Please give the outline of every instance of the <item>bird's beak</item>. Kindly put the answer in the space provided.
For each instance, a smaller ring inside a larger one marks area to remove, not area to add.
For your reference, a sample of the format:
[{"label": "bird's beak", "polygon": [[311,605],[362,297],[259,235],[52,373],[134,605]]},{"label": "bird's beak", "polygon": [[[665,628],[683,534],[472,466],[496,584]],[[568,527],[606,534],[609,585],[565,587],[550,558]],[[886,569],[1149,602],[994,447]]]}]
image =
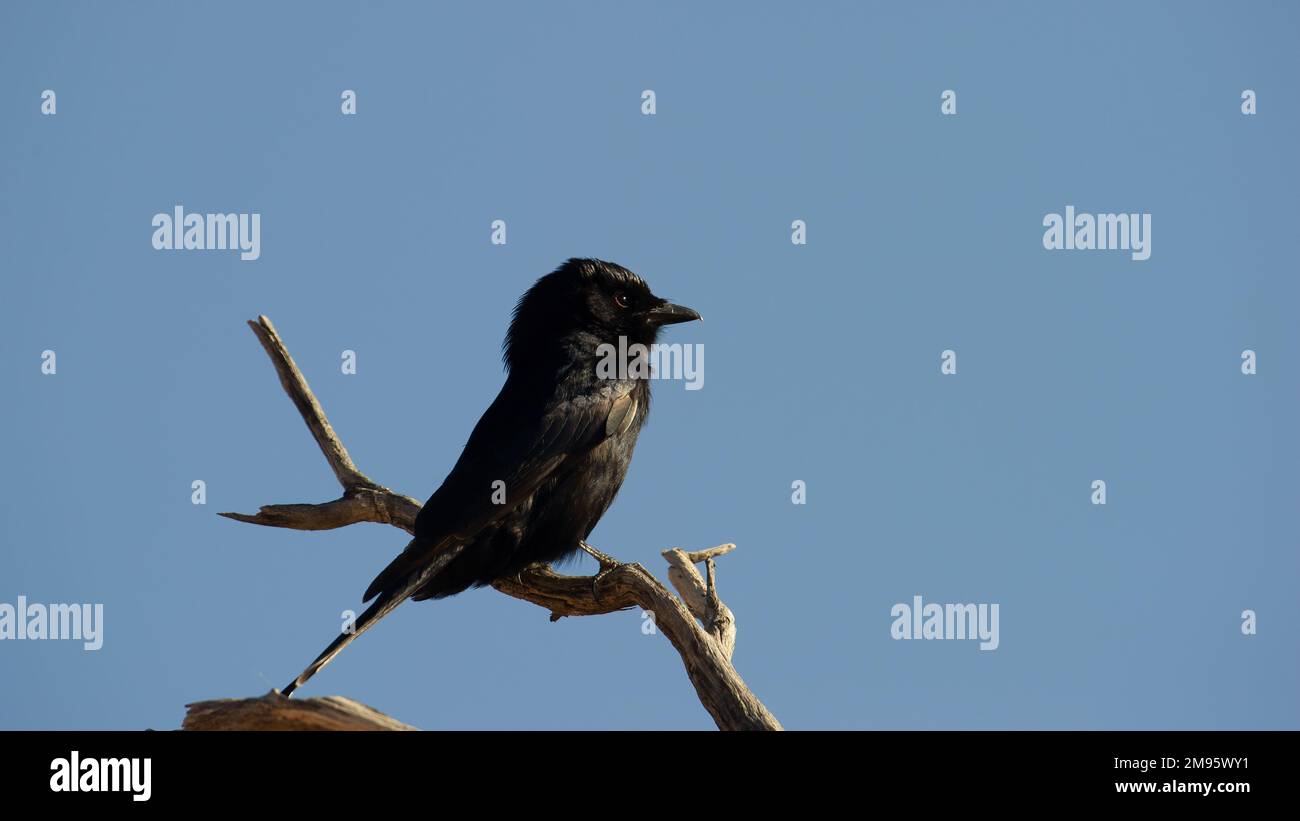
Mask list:
[{"label": "bird's beak", "polygon": [[648,320],[654,327],[703,319],[699,313],[690,308],[670,303],[664,303],[649,310],[646,314]]}]

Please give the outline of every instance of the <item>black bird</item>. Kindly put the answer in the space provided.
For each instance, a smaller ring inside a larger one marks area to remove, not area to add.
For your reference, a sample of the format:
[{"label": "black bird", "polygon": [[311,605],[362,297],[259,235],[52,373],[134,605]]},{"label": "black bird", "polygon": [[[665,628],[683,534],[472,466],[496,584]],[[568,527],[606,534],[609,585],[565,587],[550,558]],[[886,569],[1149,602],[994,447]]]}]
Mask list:
[{"label": "black bird", "polygon": [[619,265],[593,259],[571,259],[535,283],[518,302],[502,349],[508,376],[497,398],[478,421],[453,469],[418,514],[413,541],[370,583],[362,601],[374,600],[356,621],[353,632],[340,634],[282,693],[289,696],[357,637],[407,599],[444,598],[516,574],[531,565],[559,560],[575,554],[612,502],[623,481],[650,404],[650,386],[645,374],[630,365],[621,371],[598,367],[608,349],[636,351],[634,344],[650,347],[664,325],[700,319],[699,313],[655,296],[641,278]]}]

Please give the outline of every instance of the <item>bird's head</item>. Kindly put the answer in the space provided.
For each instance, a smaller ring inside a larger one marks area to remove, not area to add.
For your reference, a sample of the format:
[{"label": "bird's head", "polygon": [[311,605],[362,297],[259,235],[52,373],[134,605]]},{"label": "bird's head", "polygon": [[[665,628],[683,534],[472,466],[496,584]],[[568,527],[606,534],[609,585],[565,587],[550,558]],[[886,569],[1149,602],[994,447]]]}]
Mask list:
[{"label": "bird's head", "polygon": [[528,357],[531,353],[554,349],[558,345],[586,342],[617,344],[623,336],[629,345],[636,343],[648,346],[656,341],[659,330],[666,325],[701,319],[696,311],[670,302],[655,295],[640,277],[619,265],[599,260],[574,258],[539,280],[518,301],[504,347],[506,365],[513,365]]}]

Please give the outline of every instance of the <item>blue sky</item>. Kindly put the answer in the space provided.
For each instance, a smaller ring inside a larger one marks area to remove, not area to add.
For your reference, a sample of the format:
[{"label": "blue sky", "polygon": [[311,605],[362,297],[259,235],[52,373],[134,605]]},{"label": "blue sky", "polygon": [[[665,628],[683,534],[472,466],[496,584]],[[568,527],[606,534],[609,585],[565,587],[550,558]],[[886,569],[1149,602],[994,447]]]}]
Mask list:
[{"label": "blue sky", "polygon": [[[736,668],[787,728],[1300,728],[1297,330],[1295,260],[1298,11],[1286,4],[1131,3],[1057,4],[275,4],[5,4],[0,10],[0,378],[3,382],[0,602],[102,602],[105,646],[91,653],[71,641],[0,641],[0,728],[173,728],[189,701],[260,694],[289,680],[328,642],[373,575],[406,543],[401,532],[372,524],[319,534],[260,528],[218,518],[217,511],[335,498],[339,488],[244,322],[262,312],[274,320],[359,466],[377,480],[423,500],[438,484],[502,380],[499,345],[516,297],[570,255],[609,258],[642,274],[657,292],[702,311],[708,322],[672,327],[664,340],[705,346],[705,388],[662,381],[626,485],[591,541],[663,575],[662,548],[739,544],[719,565],[720,591],[739,621]],[[422,728],[711,728],[668,641],[643,634],[637,612],[549,623],[545,611],[488,590],[400,608],[305,687],[302,695],[345,694]],[[261,257],[153,250],[151,218],[180,204],[192,210],[261,213]],[[998,603],[1001,643],[892,640],[890,608],[918,594],[926,601]],[[1042,218],[1065,210],[1152,214],[1152,254],[1044,250]],[[358,114],[340,114],[341,90],[357,90]],[[488,242],[493,219],[507,220],[507,245]],[[939,374],[942,350],[957,351],[958,374]],[[944,89],[958,92],[956,117],[939,113]],[[1241,374],[1241,351],[1257,351],[1258,374]],[[807,221],[807,245],[790,243],[792,220]],[[1257,92],[1258,114],[1241,114],[1242,89]],[[340,373],[342,350],[357,351],[358,373]],[[57,114],[41,115],[42,90],[57,92]],[[1091,504],[1093,480],[1107,481],[1107,505]],[[190,504],[193,480],[207,483],[207,505]],[[641,115],[642,90],[656,91],[656,115]],[[1258,634],[1242,635],[1244,609],[1257,611]],[[807,504],[791,504],[792,481],[807,482]],[[45,349],[57,352],[57,374],[40,373]]]}]

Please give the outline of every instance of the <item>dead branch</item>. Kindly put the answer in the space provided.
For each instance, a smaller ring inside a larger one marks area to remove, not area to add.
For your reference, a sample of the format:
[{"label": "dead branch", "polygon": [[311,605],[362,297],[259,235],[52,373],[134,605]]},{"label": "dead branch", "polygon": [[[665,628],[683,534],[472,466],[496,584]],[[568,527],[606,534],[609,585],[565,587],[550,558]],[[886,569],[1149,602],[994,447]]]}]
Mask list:
[{"label": "dead branch", "polygon": [[[717,596],[713,560],[735,548],[729,544],[693,553],[674,548],[663,553],[669,564],[669,579],[681,595],[680,600],[640,564],[619,562],[587,545],[583,545],[602,565],[597,576],[567,576],[540,565],[523,573],[518,580],[502,580],[493,584],[498,591],[549,610],[552,622],[563,617],[597,615],[638,607],[653,614],[654,622],[678,652],[700,700],[721,730],[781,730],[781,725],[744,683],[731,663],[736,631],[734,616]],[[298,410],[343,488],[342,497],[322,504],[284,504],[263,506],[257,514],[220,513],[225,517],[248,523],[302,530],[329,530],[361,522],[386,523],[411,533],[421,504],[372,481],[357,468],[268,317],[261,316],[248,323],[271,359],[282,386]],[[205,702],[193,705],[185,727],[191,725],[195,709],[204,708],[209,717],[224,710],[260,711],[290,709],[279,704],[306,704],[276,695],[239,701]],[[707,583],[693,565],[701,561],[707,564]]]},{"label": "dead branch", "polygon": [[182,729],[193,731],[232,730],[341,731],[417,730],[358,702],[340,696],[300,699],[290,699],[273,690],[259,698],[211,700],[188,705]]}]

